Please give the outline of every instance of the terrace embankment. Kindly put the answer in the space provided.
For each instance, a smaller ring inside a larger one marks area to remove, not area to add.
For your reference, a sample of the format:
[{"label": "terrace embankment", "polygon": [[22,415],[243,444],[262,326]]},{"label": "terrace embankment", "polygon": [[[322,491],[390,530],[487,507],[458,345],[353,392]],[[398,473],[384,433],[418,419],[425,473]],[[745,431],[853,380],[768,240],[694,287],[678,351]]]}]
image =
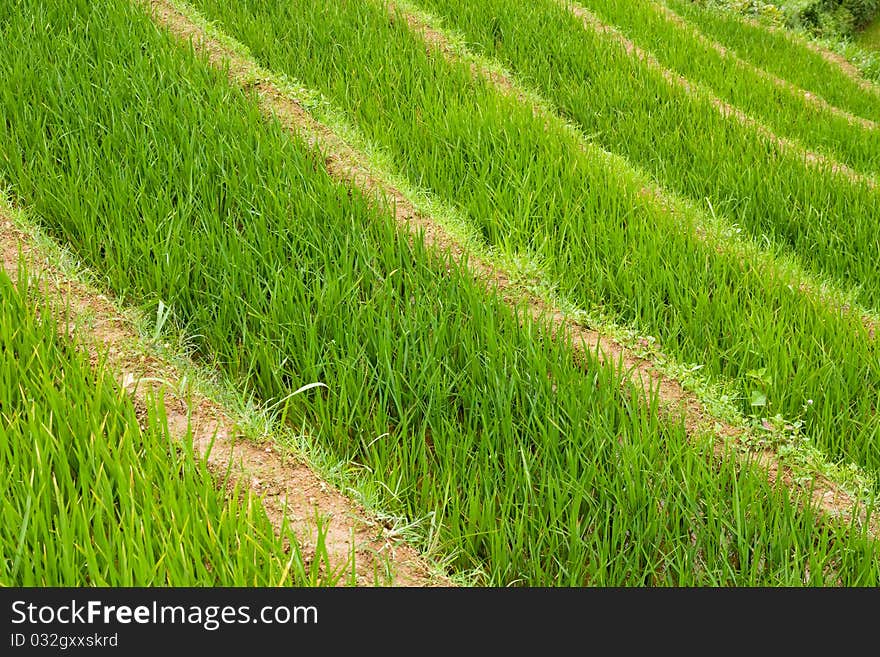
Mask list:
[{"label": "terrace embankment", "polygon": [[[231,81],[254,90],[262,110],[275,117],[288,129],[304,138],[323,154],[326,168],[334,178],[362,190],[380,202],[390,201],[398,223],[413,234],[422,234],[426,245],[435,250],[448,253],[457,261],[466,260],[471,272],[487,289],[519,307],[525,302],[530,317],[540,321],[550,321],[556,338],[565,341],[578,359],[587,353],[597,353],[604,362],[621,365],[630,380],[645,392],[656,391],[663,412],[672,419],[682,419],[691,435],[710,433],[716,437],[718,454],[723,454],[729,442],[745,437],[746,430],[718,420],[707,412],[696,396],[683,388],[679,382],[663,374],[656,366],[607,336],[581,325],[543,299],[527,291],[515,282],[509,273],[477,257],[430,216],[419,211],[415,203],[393,186],[381,172],[371,170],[366,158],[346,144],[344,140],[311,116],[301,101],[285,93],[256,63],[211,35],[168,0],[145,0],[157,21],[182,40],[189,41],[214,64],[227,70]],[[828,515],[850,520],[854,512],[859,513],[852,498],[836,484],[822,477],[816,477],[809,483],[813,502]],[[791,486],[796,486],[791,471],[781,464],[773,451],[748,454],[763,465],[772,481],[781,479]],[[416,17],[403,12],[411,27],[423,34],[430,47],[440,48],[447,56],[457,57],[442,33],[423,23]],[[502,74],[473,66],[474,73],[488,78],[505,91],[525,100],[527,96]],[[872,526],[875,536],[880,533]]]},{"label": "terrace embankment", "polygon": [[[179,437],[191,432],[194,451],[205,459],[219,480],[249,489],[260,498],[276,531],[286,524],[296,535],[305,561],[317,559],[325,549],[327,558],[322,567],[343,575],[339,580],[342,585],[351,582],[352,567],[356,584],[368,586],[373,584],[411,586],[448,585],[448,581],[428,565],[412,547],[393,537],[386,526],[322,479],[312,468],[271,441],[255,442],[242,437],[233,413],[199,392],[184,387],[184,377],[177,367],[144,342],[132,324],[109,298],[63,272],[23,229],[16,226],[7,208],[0,207],[0,254],[4,270],[15,280],[22,258],[28,272],[47,287],[46,298],[53,301],[52,312],[68,320],[61,330],[76,331],[94,363],[105,356],[108,369],[129,394],[142,417],[150,399],[158,395],[164,403],[170,434]],[[317,545],[320,522],[323,535],[322,548]]]}]

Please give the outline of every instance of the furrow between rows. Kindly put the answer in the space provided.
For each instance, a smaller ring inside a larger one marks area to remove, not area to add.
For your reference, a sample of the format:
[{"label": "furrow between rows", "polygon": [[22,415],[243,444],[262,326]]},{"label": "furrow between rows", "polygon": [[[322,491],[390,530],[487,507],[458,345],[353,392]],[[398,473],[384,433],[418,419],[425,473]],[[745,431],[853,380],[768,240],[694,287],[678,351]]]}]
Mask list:
[{"label": "furrow between rows", "polygon": [[322,479],[312,468],[272,441],[272,435],[261,436],[262,443],[244,437],[239,426],[243,419],[185,383],[186,377],[177,366],[143,340],[132,323],[110,298],[58,268],[48,253],[34,242],[33,237],[14,223],[12,209],[0,206],[0,253],[4,270],[12,280],[17,280],[20,264],[46,287],[52,313],[67,320],[67,326],[59,322],[59,329],[75,330],[95,364],[104,357],[120,386],[125,389],[138,409],[146,409],[157,396],[163,401],[169,432],[173,437],[191,436],[194,451],[205,460],[219,482],[250,489],[260,499],[276,531],[292,530],[298,539],[301,552],[306,560],[320,559],[322,568],[339,576],[340,583],[410,586],[449,585],[448,581],[425,562],[413,548],[390,536],[386,526]]}]

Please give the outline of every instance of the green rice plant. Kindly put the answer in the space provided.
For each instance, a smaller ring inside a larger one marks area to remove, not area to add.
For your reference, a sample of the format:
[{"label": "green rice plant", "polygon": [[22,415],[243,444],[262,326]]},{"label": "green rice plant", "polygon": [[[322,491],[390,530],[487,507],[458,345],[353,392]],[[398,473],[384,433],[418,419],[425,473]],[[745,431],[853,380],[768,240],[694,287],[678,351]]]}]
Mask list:
[{"label": "green rice plant", "polygon": [[833,104],[860,116],[876,121],[880,120],[880,94],[866,89],[843,72],[840,67],[809,47],[802,37],[784,30],[768,29],[761,25],[748,22],[732,12],[717,11],[686,0],[664,0],[668,5],[707,34],[750,62],[824,98]]},{"label": "green rice plant", "polygon": [[[543,323],[528,320],[475,284],[466,268],[427,252],[422,242],[399,234],[391,216],[329,178],[314,152],[259,114],[253,101],[201,60],[177,46],[125,0],[26,1],[0,7],[2,69],[20,89],[43,92],[47,105],[28,103],[29,94],[0,95],[6,121],[0,133],[0,171],[30,213],[106,278],[110,288],[156,313],[160,301],[190,333],[202,359],[212,359],[303,431],[350,463],[355,478],[380,490],[387,509],[423,523],[458,571],[482,573],[482,583],[547,585],[820,584],[869,585],[878,582],[877,545],[858,528],[820,520],[784,487],[771,486],[762,472],[729,459],[718,466],[712,437],[694,444],[681,427],[660,422],[654,397],[646,400],[621,386],[621,372],[590,357],[579,367]],[[318,381],[324,383],[294,396],[291,392]],[[14,56],[27,43],[27,57]]]},{"label": "green rice plant", "polygon": [[[488,246],[513,257],[523,253],[540,264],[547,281],[576,303],[657,338],[663,351],[679,361],[697,366],[711,380],[731,380],[740,392],[739,407],[744,414],[802,419],[807,434],[834,459],[853,460],[875,471],[880,463],[880,423],[876,415],[880,374],[877,343],[869,339],[857,313],[841,312],[797,291],[799,283],[786,273],[786,259],[739,240],[734,234],[708,241],[697,234],[714,231],[712,218],[673,196],[660,203],[644,190],[653,183],[626,163],[585,142],[560,121],[541,115],[472,75],[467,63],[455,63],[429,51],[402,19],[390,21],[385,6],[369,1],[331,5],[309,0],[278,4],[200,0],[197,4],[247,45],[262,64],[314,85],[394,161],[409,180],[457,208]],[[690,158],[699,151],[716,152],[725,141],[742,143],[741,128],[727,122],[716,136],[695,125],[635,138],[641,122],[627,120],[634,112],[659,113],[655,97],[669,91],[664,83],[637,99],[621,88],[630,77],[619,75],[596,89],[596,103],[609,106],[606,117],[615,120],[596,136],[675,141]],[[561,9],[510,3],[504,13],[494,1],[457,7],[454,20],[475,21],[471,41],[479,43],[483,27],[498,19],[516,33],[520,26],[531,32],[553,31],[555,40],[511,39],[518,58],[554,65],[552,57],[538,57],[544,47],[559,46],[567,58],[581,52],[564,38],[582,39],[583,28]],[[771,191],[783,173],[761,179],[737,158],[717,165]],[[615,64],[634,66],[629,58],[598,41],[594,58],[588,48],[582,53],[613,72]],[[564,89],[580,98],[579,63],[570,61]],[[686,95],[664,110],[678,115],[692,102]],[[667,175],[693,180],[695,173],[670,168]],[[804,168],[786,173],[803,183]],[[640,69],[633,79],[651,79],[650,73]],[[743,204],[758,207],[752,195]]]},{"label": "green rice plant", "polygon": [[752,128],[719,113],[710,97],[670,83],[663,75],[632,55],[611,36],[594,32],[556,0],[541,0],[527,5],[509,0],[485,0],[476,4],[455,0],[424,0],[421,4],[436,11],[482,51],[513,70],[558,107],[563,116],[573,119],[596,143],[647,171],[664,187],[698,203],[706,213],[718,213],[746,229],[753,237],[794,253],[818,275],[833,277],[840,285],[855,287],[862,302],[873,307],[880,301],[880,265],[875,257],[880,244],[875,218],[880,211],[880,192],[804,162],[804,155],[781,151]]},{"label": "green rice plant", "polygon": [[607,24],[618,27],[627,38],[656,57],[664,66],[696,83],[703,84],[720,98],[765,123],[779,136],[796,140],[806,148],[837,160],[868,176],[880,173],[880,129],[867,127],[809,103],[799,89],[788,89],[761,75],[761,71],[731,57],[724,57],[697,37],[703,34],[694,26],[683,26],[667,19],[653,0],[622,3],[618,0],[585,0],[578,4],[591,11]]},{"label": "green rice plant", "polygon": [[[204,461],[194,455],[189,437],[170,437],[160,401],[145,408],[144,427],[139,426],[132,403],[113,381],[102,361],[93,369],[85,352],[59,336],[58,322],[68,322],[64,316],[54,317],[37,286],[28,287],[26,272],[22,268],[17,285],[0,271],[0,494],[0,584],[7,586],[260,586],[326,584],[333,580],[304,564],[293,536],[285,530],[277,537],[258,499],[236,487],[228,490],[210,475]],[[292,547],[284,548],[284,537]]]}]

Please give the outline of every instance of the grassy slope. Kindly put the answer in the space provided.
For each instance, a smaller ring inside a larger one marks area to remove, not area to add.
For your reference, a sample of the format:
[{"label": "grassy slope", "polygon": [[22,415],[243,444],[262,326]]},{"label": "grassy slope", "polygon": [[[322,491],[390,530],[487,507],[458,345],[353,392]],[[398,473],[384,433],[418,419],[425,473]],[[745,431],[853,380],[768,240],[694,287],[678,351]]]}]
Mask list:
[{"label": "grassy slope", "polygon": [[858,33],[857,42],[862,46],[874,50],[880,50],[880,16]]},{"label": "grassy slope", "polygon": [[880,121],[880,95],[864,90],[835,64],[824,59],[821,54],[813,51],[797,37],[781,31],[769,31],[757,25],[749,24],[731,12],[720,12],[704,8],[687,0],[665,0],[675,11],[697,25],[708,35],[730,48],[749,61],[801,87],[821,96],[833,104],[874,121]]},{"label": "grassy slope", "polygon": [[[332,184],[303,146],[262,121],[253,106],[205,66],[172,45],[124,1],[19,3],[4,15],[3,61],[17,82],[49,101],[36,107],[6,93],[1,97],[4,110],[17,118],[0,133],[3,174],[54,233],[105,275],[114,289],[154,306],[161,297],[196,334],[200,354],[214,358],[267,400],[280,398],[305,381],[324,380],[330,390],[289,398],[284,414],[382,486],[387,506],[415,518],[432,518],[441,547],[457,554],[456,567],[481,569],[491,583],[572,584],[803,583],[809,570],[812,583],[878,581],[873,545],[798,511],[785,490],[770,488],[762,474],[713,465],[708,449],[691,446],[680,428],[659,425],[654,408],[632,404],[621,393],[614,372],[590,363],[586,376],[539,326],[520,326],[510,311],[486,296],[454,267],[450,271],[396,233],[390,217],[370,211],[360,197]],[[26,60],[13,56],[28,44]],[[69,91],[50,93],[55,84]]]},{"label": "grassy slope", "polygon": [[[699,363],[708,376],[733,378],[742,392],[744,412],[752,393],[766,391],[771,405],[760,411],[799,416],[810,398],[817,402],[805,416],[810,435],[836,458],[848,457],[875,468],[880,461],[880,424],[873,413],[880,385],[880,358],[856,319],[830,311],[795,293],[769,260],[716,249],[696,239],[693,226],[707,221],[682,205],[673,214],[641,193],[646,180],[592,148],[584,151],[566,130],[472,78],[466,66],[451,64],[425,52],[424,44],[400,22],[390,23],[383,7],[367,1],[329,7],[317,1],[270,5],[202,0],[198,3],[252,49],[263,64],[301,78],[341,106],[368,137],[389,151],[410,179],[458,207],[491,246],[512,252],[525,251],[543,261],[553,283],[582,306],[600,305],[606,312],[660,338],[664,350],[685,362]],[[531,37],[514,38],[518,56],[541,62]],[[630,99],[602,86],[603,104],[633,108]],[[557,29],[541,12],[520,23],[528,30]],[[698,129],[682,127],[661,137],[685,144]],[[570,62],[568,81],[559,87],[578,94],[576,62]],[[739,159],[722,165],[730,175],[743,172]],[[654,96],[648,92],[639,103],[647,111],[655,111]],[[737,139],[738,130],[728,127],[713,140]],[[608,109],[617,122],[627,121],[631,113]],[[619,54],[601,58],[606,69]],[[472,12],[463,7],[456,13],[466,20]],[[473,40],[482,39],[481,25],[473,30]],[[408,66],[387,66],[388,61],[406,61]],[[509,26],[516,16],[499,13]],[[625,135],[640,125],[630,120]],[[567,43],[561,37],[555,41],[564,51]]]},{"label": "grassy slope", "polygon": [[0,494],[4,500],[0,517],[0,584],[15,586],[252,586],[303,585],[328,581],[307,576],[297,553],[287,554],[258,501],[247,493],[220,491],[203,463],[168,435],[161,408],[148,407],[144,428],[140,429],[132,404],[101,365],[92,371],[86,354],[60,339],[53,320],[35,309],[42,304],[35,290],[26,291],[24,273],[17,287],[0,271]]},{"label": "grassy slope", "polygon": [[585,0],[580,4],[595,13],[607,24],[618,26],[628,38],[657,57],[661,63],[692,81],[705,84],[722,99],[765,123],[780,136],[797,140],[807,148],[833,158],[867,175],[876,175],[880,170],[880,130],[867,129],[825,110],[818,109],[809,103],[797,91],[790,91],[761,76],[757,71],[727,58],[708,48],[695,37],[691,28],[680,26],[667,20],[657,9],[653,2],[640,1],[623,4],[615,0]]}]

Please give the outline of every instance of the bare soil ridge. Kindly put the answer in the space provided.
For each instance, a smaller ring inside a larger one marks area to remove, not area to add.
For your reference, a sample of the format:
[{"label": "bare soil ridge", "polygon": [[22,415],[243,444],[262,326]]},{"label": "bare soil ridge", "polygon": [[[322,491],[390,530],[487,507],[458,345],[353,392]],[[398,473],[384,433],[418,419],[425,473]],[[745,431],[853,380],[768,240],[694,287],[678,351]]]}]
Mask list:
[{"label": "bare soil ridge", "polygon": [[828,62],[835,65],[849,78],[861,88],[877,96],[880,96],[880,86],[864,77],[859,69],[843,56],[825,48],[809,40],[804,39],[802,42],[808,49],[820,55]]},{"label": "bare soil ridge", "polygon": [[170,363],[146,348],[131,323],[119,314],[110,299],[60,271],[8,217],[8,211],[0,205],[0,251],[4,271],[16,281],[21,253],[29,274],[45,285],[50,311],[60,318],[69,307],[69,325],[58,327],[66,333],[74,331],[95,365],[103,353],[110,371],[129,394],[142,417],[150,398],[163,398],[170,435],[181,438],[191,431],[194,451],[203,456],[208,451],[207,465],[221,480],[229,471],[229,483],[253,491],[260,499],[277,532],[285,521],[297,536],[303,556],[308,563],[316,558],[317,518],[322,520],[327,558],[321,567],[346,574],[339,583],[349,583],[353,557],[355,582],[361,586],[379,585],[422,586],[448,583],[435,575],[414,548],[390,537],[387,528],[350,499],[335,490],[306,465],[279,450],[270,440],[261,445],[241,437],[231,414],[215,402],[195,392],[181,392],[181,373]]},{"label": "bare soil ridge", "polygon": [[[582,362],[588,353],[597,354],[607,364],[621,365],[629,381],[647,397],[653,390],[658,395],[661,411],[672,419],[681,418],[692,437],[709,433],[715,436],[717,455],[728,454],[728,443],[744,436],[744,430],[721,421],[707,413],[695,395],[684,389],[679,382],[664,375],[655,366],[612,339],[577,323],[539,297],[525,292],[512,281],[510,275],[471,254],[434,219],[421,213],[405,195],[371,171],[365,159],[325,126],[315,121],[297,99],[288,97],[272,82],[260,76],[258,65],[211,37],[167,0],[148,0],[156,20],[179,38],[192,42],[197,51],[205,53],[216,66],[227,67],[231,81],[253,88],[264,111],[274,116],[291,132],[320,147],[328,173],[342,183],[360,188],[379,203],[390,201],[397,223],[413,235],[422,234],[425,244],[437,252],[446,253],[460,263],[466,255],[469,269],[476,279],[512,306],[526,309],[533,320],[550,323],[555,339],[563,340],[571,347],[575,360]],[[812,481],[811,501],[827,515],[849,520],[860,515],[854,500],[837,485],[823,478]],[[401,12],[407,21],[429,44],[448,56],[455,56],[444,35],[405,12]],[[789,486],[796,487],[791,471],[779,463],[775,453],[769,451],[750,455],[762,464],[772,482],[781,478]],[[508,92],[521,96],[513,83],[501,75],[473,66],[474,73],[493,81]],[[389,11],[395,15],[395,4],[388,3]]]},{"label": "bare soil ridge", "polygon": [[853,125],[858,125],[869,130],[875,130],[880,129],[880,125],[873,121],[853,114],[833,105],[823,98],[748,62],[721,44],[708,37],[669,7],[661,2],[651,2],[654,7],[670,22],[687,29],[694,38],[703,46],[713,50],[723,58],[733,61],[738,67],[751,70],[766,80],[794,95],[799,95],[809,104],[822,111],[826,111],[846,120]]}]

